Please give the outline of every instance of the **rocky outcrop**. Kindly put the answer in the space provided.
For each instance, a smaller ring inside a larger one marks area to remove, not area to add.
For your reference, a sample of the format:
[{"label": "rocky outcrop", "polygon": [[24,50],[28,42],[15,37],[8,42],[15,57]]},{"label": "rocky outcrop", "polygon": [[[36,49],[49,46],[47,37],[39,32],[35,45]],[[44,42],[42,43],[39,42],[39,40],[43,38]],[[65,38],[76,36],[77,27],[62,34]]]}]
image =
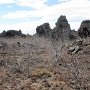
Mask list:
[{"label": "rocky outcrop", "polygon": [[36,31],[37,35],[40,36],[44,35],[44,36],[48,35],[51,30],[49,23],[45,23],[39,26],[37,26]]},{"label": "rocky outcrop", "polygon": [[66,16],[61,15],[58,19],[56,23],[56,27],[53,29],[52,34],[53,39],[54,38],[58,38],[59,37],[64,39],[68,39],[69,38],[68,35],[70,34],[71,30],[70,26],[66,18]]},{"label": "rocky outcrop", "polygon": [[21,32],[23,31],[19,30],[20,31],[16,30],[10,30],[6,31],[2,31],[4,32],[0,33],[0,37],[10,37],[8,38],[16,36],[26,37],[26,35]]},{"label": "rocky outcrop", "polygon": [[70,30],[71,29],[69,24],[66,18],[66,16],[61,15],[58,19],[56,23],[56,27],[58,27],[58,29],[64,28],[62,29],[66,30]]},{"label": "rocky outcrop", "polygon": [[[39,26],[37,26],[36,31],[36,35],[41,36],[48,36],[52,38],[53,39],[60,40],[61,38],[62,41],[67,40],[71,40],[76,39],[76,35],[77,36],[75,31],[71,30],[70,25],[68,22],[67,18],[65,17],[67,16],[61,15],[58,19],[56,23],[55,22],[56,26],[52,29],[51,30],[49,23],[45,23]],[[75,33],[74,34],[74,32],[75,32]]]},{"label": "rocky outcrop", "polygon": [[82,21],[82,22],[79,29],[78,30],[78,34],[81,38],[85,37],[85,38],[89,36],[90,36],[90,20],[86,20]]}]

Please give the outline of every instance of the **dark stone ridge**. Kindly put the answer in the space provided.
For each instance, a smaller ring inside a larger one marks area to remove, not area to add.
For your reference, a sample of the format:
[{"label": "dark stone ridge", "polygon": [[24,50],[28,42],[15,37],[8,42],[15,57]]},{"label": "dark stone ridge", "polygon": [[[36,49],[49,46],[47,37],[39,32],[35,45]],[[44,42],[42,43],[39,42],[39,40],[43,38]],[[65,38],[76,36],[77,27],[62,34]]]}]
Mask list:
[{"label": "dark stone ridge", "polygon": [[82,22],[79,29],[78,30],[78,34],[81,38],[85,38],[89,36],[90,36],[90,20],[86,20],[82,21]]},{"label": "dark stone ridge", "polygon": [[0,37],[10,37],[8,38],[12,37],[17,36],[25,37],[26,35],[21,32],[23,31],[19,30],[20,31],[14,30],[10,30],[6,31],[2,31],[4,32],[0,33]]},{"label": "dark stone ridge", "polygon": [[51,30],[49,23],[45,23],[39,26],[37,26],[36,31],[37,35],[40,36],[44,35],[44,36],[48,35]]}]

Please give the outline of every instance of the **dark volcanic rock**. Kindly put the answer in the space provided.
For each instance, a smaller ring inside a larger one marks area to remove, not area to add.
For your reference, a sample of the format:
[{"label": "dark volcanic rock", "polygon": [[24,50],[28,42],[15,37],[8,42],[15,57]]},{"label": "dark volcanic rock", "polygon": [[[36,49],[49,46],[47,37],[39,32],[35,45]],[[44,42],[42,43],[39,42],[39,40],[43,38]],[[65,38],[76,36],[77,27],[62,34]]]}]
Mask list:
[{"label": "dark volcanic rock", "polygon": [[21,35],[21,31],[9,30],[8,30],[6,35],[8,36],[6,37],[12,37],[16,35]]},{"label": "dark volcanic rock", "polygon": [[86,20],[82,21],[82,22],[79,29],[78,30],[78,34],[81,38],[85,37],[90,36],[90,20]]},{"label": "dark volcanic rock", "polygon": [[58,29],[64,28],[62,29],[66,30],[71,30],[70,26],[66,18],[66,16],[61,15],[58,19],[56,23],[56,27],[58,27]]},{"label": "dark volcanic rock", "polygon": [[78,35],[78,31],[72,30],[71,30],[68,36],[69,38],[69,40],[73,40],[77,39]]},{"label": "dark volcanic rock", "polygon": [[[57,40],[61,39],[62,41],[65,40],[72,40],[76,39],[76,35],[77,36],[75,31],[72,31],[70,27],[70,23],[69,25],[67,18],[66,20],[66,16],[62,15],[58,18],[58,19],[56,23],[56,27],[55,25],[54,29],[51,29],[49,23],[45,23],[39,26],[37,26],[36,31],[36,35],[41,36],[48,36],[52,38]],[[74,34],[74,32],[75,32],[75,33]]]},{"label": "dark volcanic rock", "polygon": [[66,18],[66,16],[61,15],[58,19],[56,23],[56,27],[53,29],[52,34],[51,34],[53,38],[58,38],[59,37],[64,39],[68,39],[69,37],[67,36],[71,33],[71,29],[69,24]]},{"label": "dark volcanic rock", "polygon": [[16,30],[10,30],[6,31],[2,31],[4,32],[0,33],[0,37],[10,37],[8,38],[12,37],[17,36],[25,37],[26,35],[21,32],[23,31],[19,30],[20,31]]},{"label": "dark volcanic rock", "polygon": [[47,36],[45,35],[48,35],[51,30],[49,23],[45,23],[39,26],[37,26],[36,31],[37,35],[42,36],[43,35]]}]

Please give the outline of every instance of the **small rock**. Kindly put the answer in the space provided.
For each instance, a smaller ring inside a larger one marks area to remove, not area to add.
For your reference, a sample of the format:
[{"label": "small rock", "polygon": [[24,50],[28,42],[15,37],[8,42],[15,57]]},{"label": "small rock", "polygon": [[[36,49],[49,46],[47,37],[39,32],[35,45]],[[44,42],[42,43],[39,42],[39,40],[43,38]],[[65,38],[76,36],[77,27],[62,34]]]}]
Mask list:
[{"label": "small rock", "polygon": [[0,67],[5,66],[6,65],[4,60],[0,60]]},{"label": "small rock", "polygon": [[70,47],[67,53],[69,54],[73,52],[75,49],[75,47]]},{"label": "small rock", "polygon": [[78,53],[81,49],[79,46],[76,46],[74,52],[72,54]]}]

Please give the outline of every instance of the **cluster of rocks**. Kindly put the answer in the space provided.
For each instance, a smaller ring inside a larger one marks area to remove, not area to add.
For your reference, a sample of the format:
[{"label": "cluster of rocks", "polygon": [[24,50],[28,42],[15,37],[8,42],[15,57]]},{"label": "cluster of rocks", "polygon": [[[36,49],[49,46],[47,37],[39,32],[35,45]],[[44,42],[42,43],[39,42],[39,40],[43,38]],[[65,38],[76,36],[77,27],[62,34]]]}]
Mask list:
[{"label": "cluster of rocks", "polygon": [[[39,26],[37,26],[36,31],[36,35],[41,36],[48,36],[54,39],[58,39],[69,40],[73,40],[77,38],[78,36],[82,38],[86,38],[86,37],[90,36],[90,20],[86,20],[82,21],[80,26],[78,30],[79,31],[71,30],[70,24],[69,24],[67,19],[66,16],[62,15],[58,18],[58,19],[56,23],[55,22],[55,26],[52,30],[49,23],[48,22],[43,24]],[[21,32],[23,31],[19,30],[20,31],[16,30],[10,30],[6,31],[2,31],[4,32],[0,33],[0,37],[10,37],[8,38],[16,36],[26,37],[26,35]]]},{"label": "cluster of rocks", "polygon": [[36,31],[37,35],[42,36],[42,35],[47,36],[48,35],[54,39],[62,38],[65,39],[69,39],[70,37],[71,36],[74,40],[75,38],[75,37],[72,30],[71,31],[70,25],[67,20],[66,17],[66,16],[61,15],[58,19],[55,25],[57,25],[52,29],[51,30],[49,23],[45,23],[39,26],[37,26]]},{"label": "cluster of rocks", "polygon": [[67,18],[65,17],[67,16],[61,15],[58,19],[56,23],[55,22],[55,26],[52,30],[50,27],[49,23],[45,23],[39,26],[37,26],[36,30],[36,34],[39,36],[48,36],[53,38],[54,39],[58,39],[69,40],[73,40],[77,38],[79,37],[77,36],[81,37],[81,38],[90,36],[90,20],[86,20],[82,21],[82,22],[79,29],[77,30],[79,31],[71,30],[70,25],[68,22]]},{"label": "cluster of rocks", "polygon": [[81,39],[82,40],[76,40],[71,44],[73,45],[69,46],[67,53],[70,54],[75,54],[80,53],[78,52],[84,49],[82,48],[84,48],[88,45],[85,40]]},{"label": "cluster of rocks", "polygon": [[81,49],[82,51],[83,41],[84,40],[76,40],[76,42],[75,40],[71,46],[70,45],[67,53],[70,54],[75,54],[79,52]]}]

